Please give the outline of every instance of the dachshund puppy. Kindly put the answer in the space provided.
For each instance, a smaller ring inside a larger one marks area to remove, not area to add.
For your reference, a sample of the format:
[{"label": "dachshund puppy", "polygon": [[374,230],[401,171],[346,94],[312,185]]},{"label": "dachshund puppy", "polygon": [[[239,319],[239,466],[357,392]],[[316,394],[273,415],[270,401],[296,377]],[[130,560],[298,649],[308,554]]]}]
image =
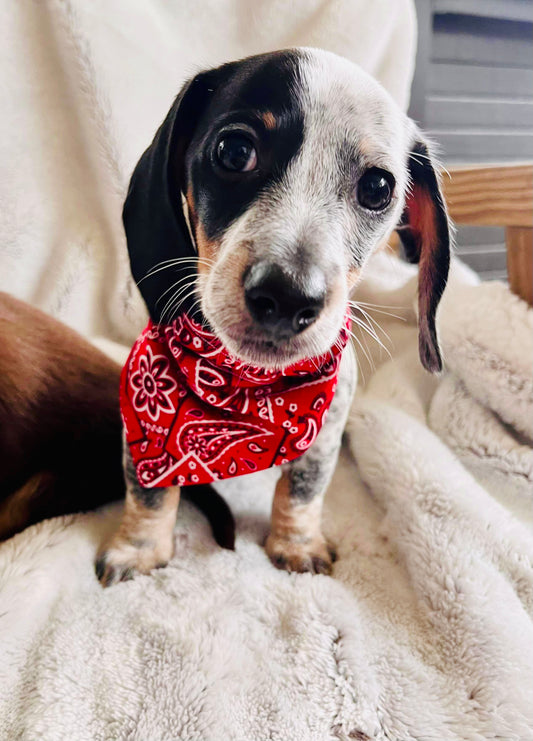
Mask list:
[{"label": "dachshund puppy", "polygon": [[330,573],[333,558],[321,531],[322,500],[335,466],[355,381],[355,363],[346,325],[348,298],[370,254],[397,227],[411,259],[419,261],[419,339],[421,363],[432,373],[442,369],[435,325],[435,312],[446,282],[449,264],[449,226],[435,167],[422,135],[375,80],[353,64],[328,52],[311,49],[293,49],[252,57],[200,73],[184,86],[133,174],[123,213],[132,272],[150,312],[150,323],[134,347],[122,375],[121,400],[126,442],[124,455],[127,492],[121,528],[99,552],[96,569],[103,586],[168,563],[173,551],[173,529],[182,485],[212,481],[279,464],[283,468],[274,496],[267,552],[276,567],[299,572]]}]

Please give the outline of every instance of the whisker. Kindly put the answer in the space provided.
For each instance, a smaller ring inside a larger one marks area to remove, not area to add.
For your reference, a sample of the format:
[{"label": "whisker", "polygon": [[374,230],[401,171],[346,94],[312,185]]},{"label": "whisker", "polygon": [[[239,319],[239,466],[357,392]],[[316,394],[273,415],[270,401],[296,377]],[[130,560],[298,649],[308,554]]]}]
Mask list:
[{"label": "whisker", "polygon": [[[350,335],[360,348],[368,363],[371,369],[371,370],[375,370],[374,364],[372,359],[369,355],[367,350],[363,346],[361,342],[358,337],[354,334],[350,332]],[[361,364],[359,363],[360,368],[363,376],[363,382],[366,383],[365,374],[364,376],[364,371]],[[357,348],[354,349],[357,356]]]},{"label": "whisker", "polygon": [[189,280],[189,281],[176,290],[168,300],[161,314],[162,318],[166,314],[169,308],[180,295],[191,287],[196,281],[196,279]]},{"label": "whisker", "polygon": [[[167,312],[170,313],[175,306],[180,297],[183,293],[191,288],[196,283],[196,279],[193,279],[180,288],[176,293],[171,296],[164,308],[161,314],[161,317],[163,320]],[[183,299],[176,305],[180,306],[185,299]]]},{"label": "whisker", "polygon": [[167,322],[171,324],[182,311],[182,307],[185,302],[191,297],[195,295],[197,289],[193,288],[193,289],[183,296],[181,297],[176,297],[171,305],[168,310],[168,318]]},{"label": "whisker", "polygon": [[[388,348],[386,347],[381,339],[372,325],[368,325],[364,318],[355,316],[352,314],[351,318],[353,323],[360,328],[376,341],[376,342],[392,359],[392,356]],[[367,358],[373,370],[375,370],[375,366],[373,362],[367,355]],[[363,333],[360,338],[365,341],[365,345],[368,351],[368,346],[364,339],[365,335]],[[356,339],[356,337],[352,330],[350,335]],[[382,331],[386,334],[382,328],[377,325]],[[388,335],[387,338],[391,341]]]},{"label": "whisker", "polygon": [[[345,329],[348,334],[357,344],[372,370],[374,370],[375,366],[367,348],[365,348],[360,340],[351,329],[347,328]],[[342,350],[342,346],[339,335],[337,336],[333,344],[340,350]],[[361,364],[358,359],[358,366],[361,371],[363,378],[363,382],[366,383],[365,373]],[[358,348],[352,345],[357,357],[358,357]],[[326,324],[333,329],[333,324],[330,320]]]},{"label": "whisker", "polygon": [[195,284],[194,288],[181,298],[180,297],[179,301],[173,308],[171,319],[172,321],[176,317],[179,310],[186,300],[195,294],[198,290]]},{"label": "whisker", "polygon": [[[387,316],[397,319],[401,321],[407,321],[406,317],[405,317],[398,315],[385,311],[368,307],[368,311],[370,312],[371,311]],[[361,309],[361,305],[354,305],[352,308],[356,310]]]},{"label": "whisker", "polygon": [[[366,338],[366,334],[362,333],[359,338],[364,345],[366,352],[365,354],[370,365],[372,371],[376,370],[373,358]],[[355,333],[352,332],[351,335],[355,340],[356,336]]]},{"label": "whisker", "polygon": [[162,293],[160,297],[158,298],[156,302],[156,306],[157,306],[164,296],[170,291],[176,288],[182,283],[188,279],[191,284],[191,275],[186,275],[188,276],[184,276],[174,283]]},{"label": "whisker", "polygon": [[[377,335],[378,330],[382,332],[390,344],[394,346],[394,344],[390,336],[374,317],[371,316],[363,307],[363,302],[358,303],[356,302],[350,302],[350,305],[355,311],[360,312],[367,321],[366,323],[362,319],[359,323],[360,326],[368,331],[369,327],[362,326],[367,324],[369,321],[372,326],[373,332],[371,333],[387,353],[391,358],[391,353]],[[390,314],[387,312],[382,312],[379,310],[369,308],[369,311],[374,310],[379,313]],[[397,318],[405,320],[403,317],[395,317]]]},{"label": "whisker", "polygon": [[[389,352],[382,341],[373,325],[367,323],[363,318],[353,316],[353,320],[357,326],[364,330],[380,345]],[[390,338],[382,328],[378,324],[378,328],[383,331],[390,343]]]},{"label": "whisker", "polygon": [[377,321],[376,319],[371,316],[363,309],[359,306],[359,310],[363,315],[371,324],[377,334],[378,329],[384,334],[388,341],[392,344],[392,341],[388,333],[384,329]]},{"label": "whisker", "polygon": [[[191,305],[190,313],[193,314],[196,310],[201,304],[201,299],[199,296]],[[211,342],[207,341],[205,337],[204,339],[209,345],[213,346]],[[172,317],[171,322],[175,319],[177,314]]]},{"label": "whisker", "polygon": [[369,332],[374,339],[379,339],[378,335],[372,325],[367,324],[363,317],[359,317],[355,315],[352,315],[352,321],[357,325]]},{"label": "whisker", "polygon": [[[392,359],[392,355],[390,351],[383,343],[375,333],[370,332],[368,327],[363,324],[359,324],[362,330],[364,330],[368,335],[374,339],[377,345]],[[361,337],[363,338],[366,336],[362,334]]]},{"label": "whisker", "polygon": [[138,286],[146,279],[163,270],[187,263],[196,263],[201,262],[210,266],[214,264],[213,259],[194,256],[196,257],[189,257],[173,258],[159,262],[149,270],[145,276],[139,280],[136,284]]},{"label": "whisker", "polygon": [[351,308],[355,308],[364,307],[371,311],[386,315],[403,321],[407,321],[405,317],[400,315],[385,311],[383,310],[387,308],[400,309],[407,309],[407,307],[403,307],[382,305],[372,304],[360,301],[353,301],[351,300],[348,302]]}]

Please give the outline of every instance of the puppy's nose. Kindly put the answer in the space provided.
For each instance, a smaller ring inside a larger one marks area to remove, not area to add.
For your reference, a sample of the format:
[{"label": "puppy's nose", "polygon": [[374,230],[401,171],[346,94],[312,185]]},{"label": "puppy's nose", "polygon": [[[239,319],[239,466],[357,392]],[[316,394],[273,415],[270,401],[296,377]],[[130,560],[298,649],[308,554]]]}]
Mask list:
[{"label": "puppy's nose", "polygon": [[308,285],[305,290],[295,285],[294,281],[276,264],[265,261],[260,261],[252,266],[247,272],[244,279],[245,299],[250,314],[257,323],[271,332],[276,339],[286,339],[303,331],[317,319],[324,305],[326,291],[325,276],[315,267],[311,279],[307,280]]}]

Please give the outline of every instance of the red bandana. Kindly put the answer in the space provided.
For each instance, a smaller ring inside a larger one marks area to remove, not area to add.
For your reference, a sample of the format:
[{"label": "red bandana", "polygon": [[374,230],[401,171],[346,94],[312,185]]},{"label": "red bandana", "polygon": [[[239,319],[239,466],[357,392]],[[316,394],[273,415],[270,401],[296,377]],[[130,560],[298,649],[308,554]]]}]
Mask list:
[{"label": "red bandana", "polygon": [[288,462],[302,455],[314,441],[323,424],[335,391],[342,351],[347,342],[349,332],[343,327],[338,341],[325,356],[301,361],[282,371],[272,371],[245,364],[231,357],[214,335],[183,314],[170,325],[157,325],[150,322],[136,342],[122,371],[120,395],[121,411],[127,440],[140,485],[146,488],[205,483],[253,472]]}]

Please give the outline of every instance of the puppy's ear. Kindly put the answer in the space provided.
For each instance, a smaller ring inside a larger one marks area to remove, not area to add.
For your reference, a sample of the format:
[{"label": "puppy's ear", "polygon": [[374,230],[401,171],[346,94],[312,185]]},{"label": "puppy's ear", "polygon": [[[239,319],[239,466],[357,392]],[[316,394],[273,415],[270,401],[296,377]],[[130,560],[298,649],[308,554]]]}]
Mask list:
[{"label": "puppy's ear", "polygon": [[[133,173],[123,211],[123,218],[132,273],[154,322],[163,321],[162,313],[173,284],[176,290],[183,288],[182,295],[191,294],[189,282],[196,277],[196,250],[191,240],[182,205],[182,195],[185,153],[198,121],[208,104],[213,91],[211,80],[215,70],[199,74],[185,84],[156,134],[152,143],[142,156]],[[183,311],[190,309],[194,299],[190,298],[182,304]]]},{"label": "puppy's ear", "polygon": [[420,137],[415,142],[409,154],[408,165],[410,181],[405,207],[398,230],[408,261],[419,263],[419,281],[418,294],[419,316],[419,351],[422,364],[429,372],[438,372],[442,370],[442,361],[436,331],[435,318],[437,307],[447,282],[450,258],[450,227],[445,204],[441,193],[438,175],[427,145]]}]

